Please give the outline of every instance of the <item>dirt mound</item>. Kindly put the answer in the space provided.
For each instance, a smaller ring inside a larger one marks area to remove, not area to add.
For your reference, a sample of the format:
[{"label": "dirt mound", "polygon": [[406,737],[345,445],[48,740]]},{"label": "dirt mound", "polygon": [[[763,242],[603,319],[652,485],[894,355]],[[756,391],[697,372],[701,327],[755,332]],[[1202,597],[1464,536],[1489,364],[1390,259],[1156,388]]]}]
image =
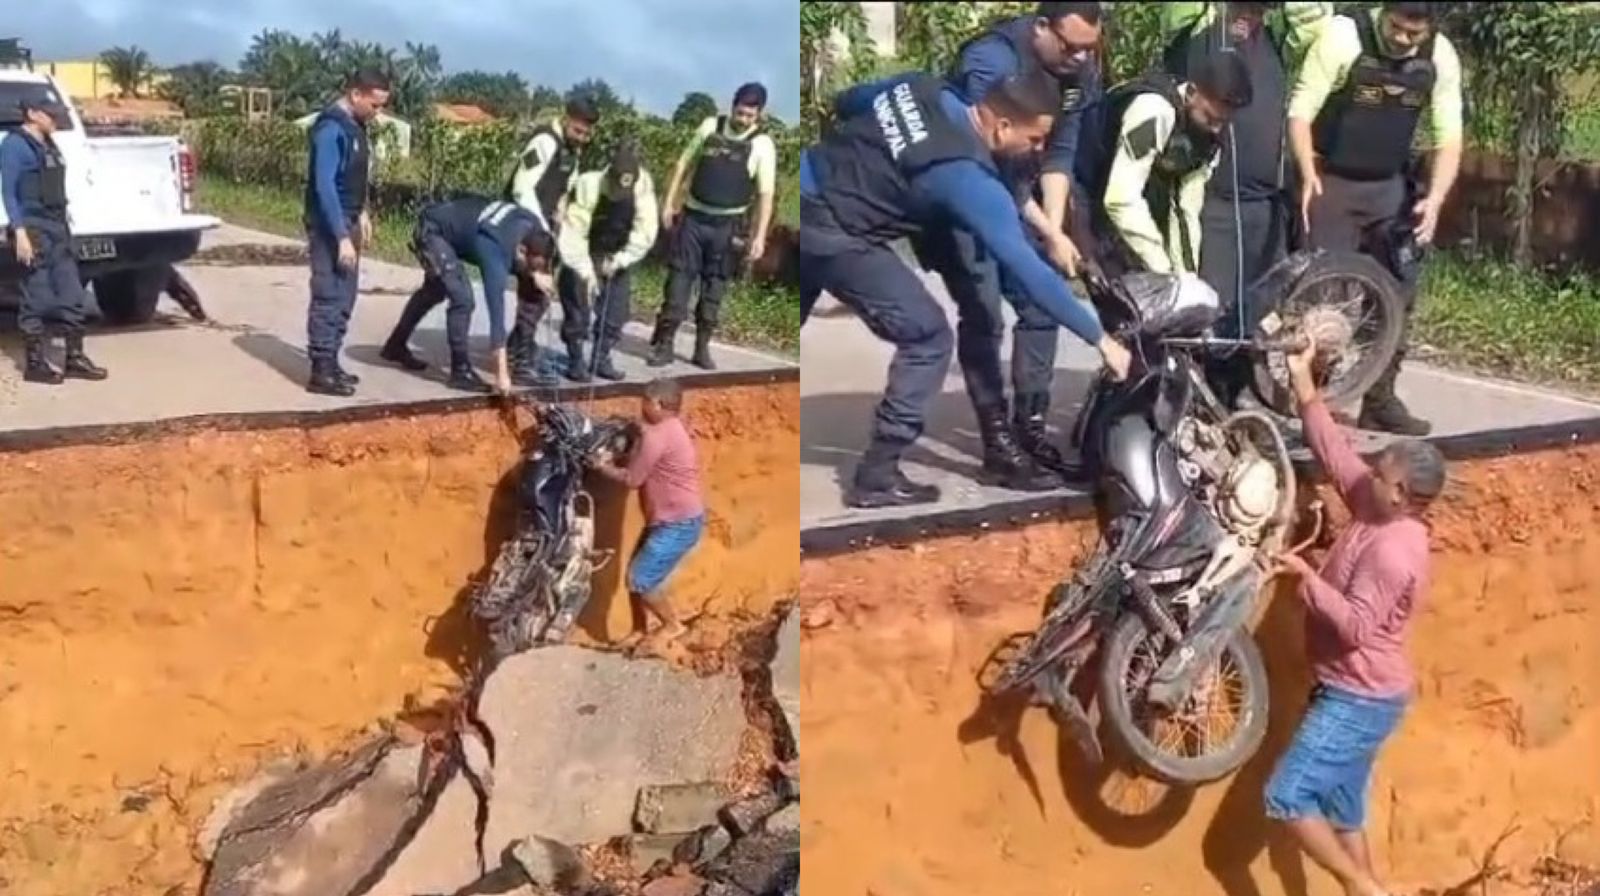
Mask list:
[{"label": "dirt mound", "polygon": [[[191,894],[199,874],[189,845],[216,797],[268,760],[288,754],[316,758],[363,741],[383,719],[427,708],[450,696],[479,646],[461,599],[469,582],[484,571],[512,523],[517,437],[500,415],[485,411],[323,427],[255,432],[178,432],[125,445],[60,448],[0,456],[0,769],[0,891],[12,896],[75,894]],[[688,416],[705,466],[710,513],[706,536],[673,583],[675,595],[706,631],[736,632],[722,620],[764,614],[798,587],[796,552],[799,388],[789,385],[690,391]],[[618,562],[600,572],[582,630],[590,642],[618,639],[632,624]],[[630,547],[642,527],[636,500],[616,489],[597,487],[597,536]],[[636,414],[637,400],[596,402],[598,413]]]},{"label": "dirt mound", "polygon": [[[1235,777],[1194,792],[1168,790],[1118,770],[1086,769],[1042,710],[978,712],[977,670],[1001,639],[1036,623],[1046,590],[1084,553],[1093,532],[1074,522],[803,562],[805,771],[810,783],[803,847],[809,885],[822,893],[885,893],[929,896],[1147,893],[1165,896],[1334,896],[1328,879],[1279,841],[1261,813],[1261,788],[1301,713],[1310,682],[1304,660],[1301,607],[1290,592],[1272,595],[1257,629],[1273,686],[1271,728],[1262,752]],[[1372,791],[1371,835],[1380,869],[1412,888],[1456,885],[1479,871],[1485,852],[1514,819],[1519,830],[1499,847],[1497,863],[1529,870],[1564,833],[1568,851],[1600,850],[1596,828],[1574,824],[1600,814],[1600,788],[1593,786],[1594,757],[1600,753],[1600,454],[1598,448],[1455,465],[1454,484],[1434,518],[1435,581],[1412,639],[1421,696],[1379,762]]]}]

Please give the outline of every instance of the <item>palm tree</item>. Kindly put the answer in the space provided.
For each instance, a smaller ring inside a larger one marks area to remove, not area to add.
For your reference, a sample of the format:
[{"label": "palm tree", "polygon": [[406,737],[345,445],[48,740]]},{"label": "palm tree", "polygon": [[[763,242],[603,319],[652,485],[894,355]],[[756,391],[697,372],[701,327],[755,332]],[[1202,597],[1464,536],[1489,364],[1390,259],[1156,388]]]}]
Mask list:
[{"label": "palm tree", "polygon": [[121,98],[138,97],[141,86],[146,82],[152,69],[150,57],[147,52],[136,46],[130,47],[115,47],[102,53],[99,61],[107,70],[108,76],[117,89]]}]

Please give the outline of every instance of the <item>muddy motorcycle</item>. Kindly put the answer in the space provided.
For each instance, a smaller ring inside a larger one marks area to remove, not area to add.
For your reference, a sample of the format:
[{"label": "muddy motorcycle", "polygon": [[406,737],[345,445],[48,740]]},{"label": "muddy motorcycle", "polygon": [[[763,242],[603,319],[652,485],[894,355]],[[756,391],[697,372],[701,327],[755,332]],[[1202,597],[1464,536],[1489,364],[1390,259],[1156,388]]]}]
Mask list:
[{"label": "muddy motorcycle", "polygon": [[[997,678],[982,683],[992,693],[1031,691],[1094,763],[1105,757],[1089,713],[1094,712],[1125,754],[1148,774],[1172,783],[1198,783],[1222,777],[1242,765],[1259,747],[1267,729],[1268,687],[1263,661],[1248,627],[1274,555],[1286,547],[1296,515],[1295,474],[1278,419],[1264,410],[1228,411],[1208,386],[1204,369],[1219,353],[1252,352],[1264,404],[1292,414],[1283,359],[1311,339],[1318,343],[1324,392],[1336,404],[1363,394],[1381,374],[1398,342],[1403,315],[1397,282],[1369,258],[1352,254],[1296,253],[1257,283],[1248,304],[1258,310],[1243,339],[1217,339],[1207,335],[1224,310],[1216,292],[1193,275],[1131,274],[1113,282],[1092,273],[1086,278],[1089,294],[1107,327],[1134,353],[1134,367],[1122,383],[1100,374],[1075,425],[1074,440],[1093,484],[1102,536],[1087,562],[1055,590],[1040,627],[1010,659],[996,655]],[[1081,702],[1074,688],[1091,659],[1098,659],[1097,693]]]},{"label": "muddy motorcycle", "polygon": [[592,575],[613,557],[614,550],[596,550],[593,499],[583,487],[584,471],[595,458],[626,455],[636,442],[636,425],[619,417],[594,420],[566,405],[536,407],[537,431],[534,445],[521,462],[518,487],[519,509],[516,533],[504,543],[487,577],[471,597],[472,616],[486,626],[491,640],[491,663],[540,644],[562,643],[590,598]]}]

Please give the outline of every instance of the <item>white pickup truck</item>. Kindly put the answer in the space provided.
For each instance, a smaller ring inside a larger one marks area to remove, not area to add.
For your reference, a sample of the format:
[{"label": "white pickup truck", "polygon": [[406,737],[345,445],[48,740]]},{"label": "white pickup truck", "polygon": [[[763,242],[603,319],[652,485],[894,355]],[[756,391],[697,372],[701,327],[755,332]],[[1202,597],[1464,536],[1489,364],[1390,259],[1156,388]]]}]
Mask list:
[{"label": "white pickup truck", "polygon": [[[103,318],[111,324],[139,324],[150,320],[173,275],[172,265],[191,257],[199,248],[202,233],[221,224],[219,218],[191,213],[196,160],[178,137],[88,137],[78,110],[53,78],[26,68],[0,68],[0,133],[12,131],[21,124],[17,102],[26,97],[48,99],[66,110],[66,118],[57,122],[56,142],[64,158],[68,175],[68,212],[82,279],[91,285]],[[0,206],[0,307],[15,305],[21,293],[16,288],[24,272],[4,234],[6,215]]]}]

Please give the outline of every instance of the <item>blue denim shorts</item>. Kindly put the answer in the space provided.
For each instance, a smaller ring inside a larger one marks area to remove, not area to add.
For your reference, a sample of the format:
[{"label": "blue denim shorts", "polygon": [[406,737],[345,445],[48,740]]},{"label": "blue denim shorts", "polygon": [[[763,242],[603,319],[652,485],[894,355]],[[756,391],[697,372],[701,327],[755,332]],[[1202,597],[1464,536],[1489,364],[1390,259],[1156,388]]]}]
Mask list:
[{"label": "blue denim shorts", "polygon": [[650,596],[660,588],[688,552],[698,543],[705,525],[704,514],[690,519],[652,525],[646,528],[631,560],[627,577],[627,585],[630,593],[646,597]]},{"label": "blue denim shorts", "polygon": [[1265,791],[1266,815],[1280,821],[1322,816],[1337,830],[1354,831],[1364,827],[1370,778],[1379,748],[1396,728],[1408,704],[1407,698],[1375,698],[1363,696],[1321,683],[1314,690],[1305,715],[1287,752],[1281,757]]}]

